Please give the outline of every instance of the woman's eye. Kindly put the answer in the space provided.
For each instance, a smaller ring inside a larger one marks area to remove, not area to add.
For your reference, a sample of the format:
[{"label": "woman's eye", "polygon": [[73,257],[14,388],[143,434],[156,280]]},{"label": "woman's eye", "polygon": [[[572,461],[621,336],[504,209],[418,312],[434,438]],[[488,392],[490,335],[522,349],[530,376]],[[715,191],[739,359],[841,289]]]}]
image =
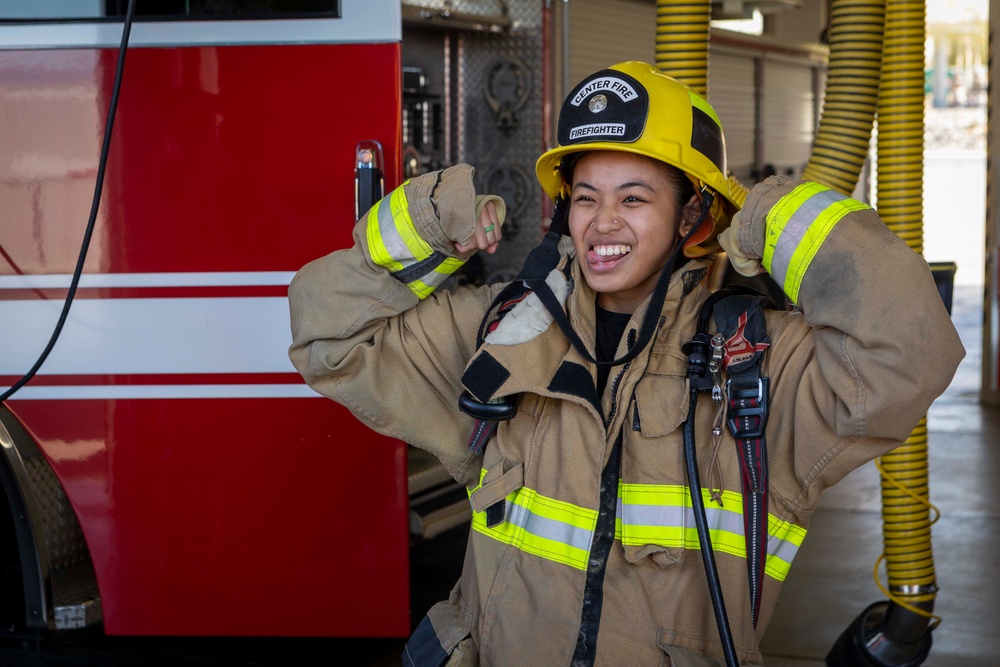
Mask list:
[{"label": "woman's eye", "polygon": [[586,195],[579,195],[573,199],[574,202],[585,202],[592,201],[592,198]]},{"label": "woman's eye", "polygon": [[644,200],[634,195],[628,195],[624,200],[625,203],[642,203]]}]

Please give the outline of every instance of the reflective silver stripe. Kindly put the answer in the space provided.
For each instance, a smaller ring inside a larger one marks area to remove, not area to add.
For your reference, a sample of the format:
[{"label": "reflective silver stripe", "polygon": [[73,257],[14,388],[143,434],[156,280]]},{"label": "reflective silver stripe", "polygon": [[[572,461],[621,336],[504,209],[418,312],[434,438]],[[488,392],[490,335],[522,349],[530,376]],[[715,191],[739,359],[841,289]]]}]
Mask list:
[{"label": "reflective silver stripe", "polygon": [[831,205],[849,198],[835,190],[829,189],[817,193],[802,203],[786,223],[776,244],[771,262],[770,275],[783,287],[789,266],[793,255],[814,220]]},{"label": "reflective silver stripe", "polygon": [[399,233],[394,218],[393,212],[397,207],[392,205],[391,197],[395,192],[381,200],[379,205],[377,219],[382,242],[391,258],[406,267],[414,264],[418,261]]},{"label": "reflective silver stripe", "polygon": [[792,562],[797,554],[799,547],[790,541],[779,538],[773,535],[768,535],[768,542],[767,551],[770,556],[776,557],[788,563]]},{"label": "reflective silver stripe", "polygon": [[516,503],[507,501],[505,509],[505,520],[509,523],[520,528],[533,535],[571,546],[585,551],[589,551],[593,538],[593,531],[573,526],[564,522],[540,516],[533,513],[528,509]]},{"label": "reflective silver stripe", "polygon": [[[649,505],[628,505],[624,507],[619,504],[619,516],[625,524],[639,526],[654,526],[683,528],[696,526],[693,508],[670,507]],[[706,517],[711,528],[738,534],[742,536],[744,532],[744,528],[742,515],[722,509],[706,507]],[[683,521],[680,520],[683,512]]]}]

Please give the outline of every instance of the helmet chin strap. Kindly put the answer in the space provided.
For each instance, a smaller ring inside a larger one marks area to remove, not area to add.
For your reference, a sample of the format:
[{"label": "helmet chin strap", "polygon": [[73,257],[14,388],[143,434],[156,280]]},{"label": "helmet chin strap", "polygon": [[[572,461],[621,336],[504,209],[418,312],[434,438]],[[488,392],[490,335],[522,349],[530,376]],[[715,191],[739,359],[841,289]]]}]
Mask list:
[{"label": "helmet chin strap", "polygon": [[666,296],[670,278],[679,255],[683,250],[685,244],[698,230],[709,214],[715,195],[707,188],[703,188],[700,214],[691,228],[672,252],[655,285],[636,342],[625,355],[612,361],[598,361],[590,353],[572,326],[562,306],[544,279],[557,266],[559,259],[558,244],[560,235],[565,231],[568,210],[565,200],[559,199],[548,231],[541,244],[531,251],[515,280],[522,282],[537,295],[542,303],[579,354],[592,363],[602,366],[617,366],[632,360],[644,349],[654,334]]}]

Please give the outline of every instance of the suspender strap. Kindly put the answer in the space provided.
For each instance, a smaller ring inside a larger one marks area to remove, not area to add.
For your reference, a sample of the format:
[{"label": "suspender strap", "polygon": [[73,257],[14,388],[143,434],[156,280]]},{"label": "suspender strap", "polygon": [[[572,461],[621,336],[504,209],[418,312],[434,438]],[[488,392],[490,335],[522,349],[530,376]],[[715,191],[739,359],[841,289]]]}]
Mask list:
[{"label": "suspender strap", "polygon": [[759,364],[752,369],[757,372],[742,375],[756,375],[756,381],[741,390],[731,378],[729,384],[728,426],[735,439],[740,464],[743,501],[743,512],[747,567],[753,624],[756,628],[759,614],[767,551],[768,489],[768,468],[766,444],[764,429],[766,424],[768,403],[768,377],[759,377]]},{"label": "suspender strap", "polygon": [[770,342],[766,334],[766,323],[762,308],[767,299],[759,296],[739,295],[720,300],[715,306],[714,314],[719,331],[725,336],[724,365],[729,375],[727,386],[728,403],[727,424],[735,440],[740,465],[747,569],[753,625],[757,625],[759,614],[767,553],[768,489],[768,468],[765,433],[768,413],[769,380],[761,374],[763,355]]}]

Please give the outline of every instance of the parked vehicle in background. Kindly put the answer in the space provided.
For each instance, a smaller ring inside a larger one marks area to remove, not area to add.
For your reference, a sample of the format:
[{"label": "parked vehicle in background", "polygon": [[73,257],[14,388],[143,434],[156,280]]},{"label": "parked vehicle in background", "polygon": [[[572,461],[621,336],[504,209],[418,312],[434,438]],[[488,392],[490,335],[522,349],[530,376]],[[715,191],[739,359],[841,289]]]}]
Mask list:
[{"label": "parked vehicle in background", "polygon": [[[347,411],[308,390],[288,361],[287,284],[295,270],[322,251],[352,244],[359,146],[380,146],[385,186],[395,187],[400,179],[400,6],[392,0],[335,2],[281,2],[282,9],[256,10],[247,2],[219,2],[213,15],[200,3],[139,3],[130,41],[99,215],[80,287],[61,338],[37,376],[0,408],[3,554],[4,570],[0,627],[16,632],[78,627],[102,621],[108,635],[394,636],[409,633],[406,445],[364,429]],[[50,336],[68,288],[88,218],[126,3],[37,1],[0,15],[0,320],[0,386],[11,386],[30,368]]]}]

